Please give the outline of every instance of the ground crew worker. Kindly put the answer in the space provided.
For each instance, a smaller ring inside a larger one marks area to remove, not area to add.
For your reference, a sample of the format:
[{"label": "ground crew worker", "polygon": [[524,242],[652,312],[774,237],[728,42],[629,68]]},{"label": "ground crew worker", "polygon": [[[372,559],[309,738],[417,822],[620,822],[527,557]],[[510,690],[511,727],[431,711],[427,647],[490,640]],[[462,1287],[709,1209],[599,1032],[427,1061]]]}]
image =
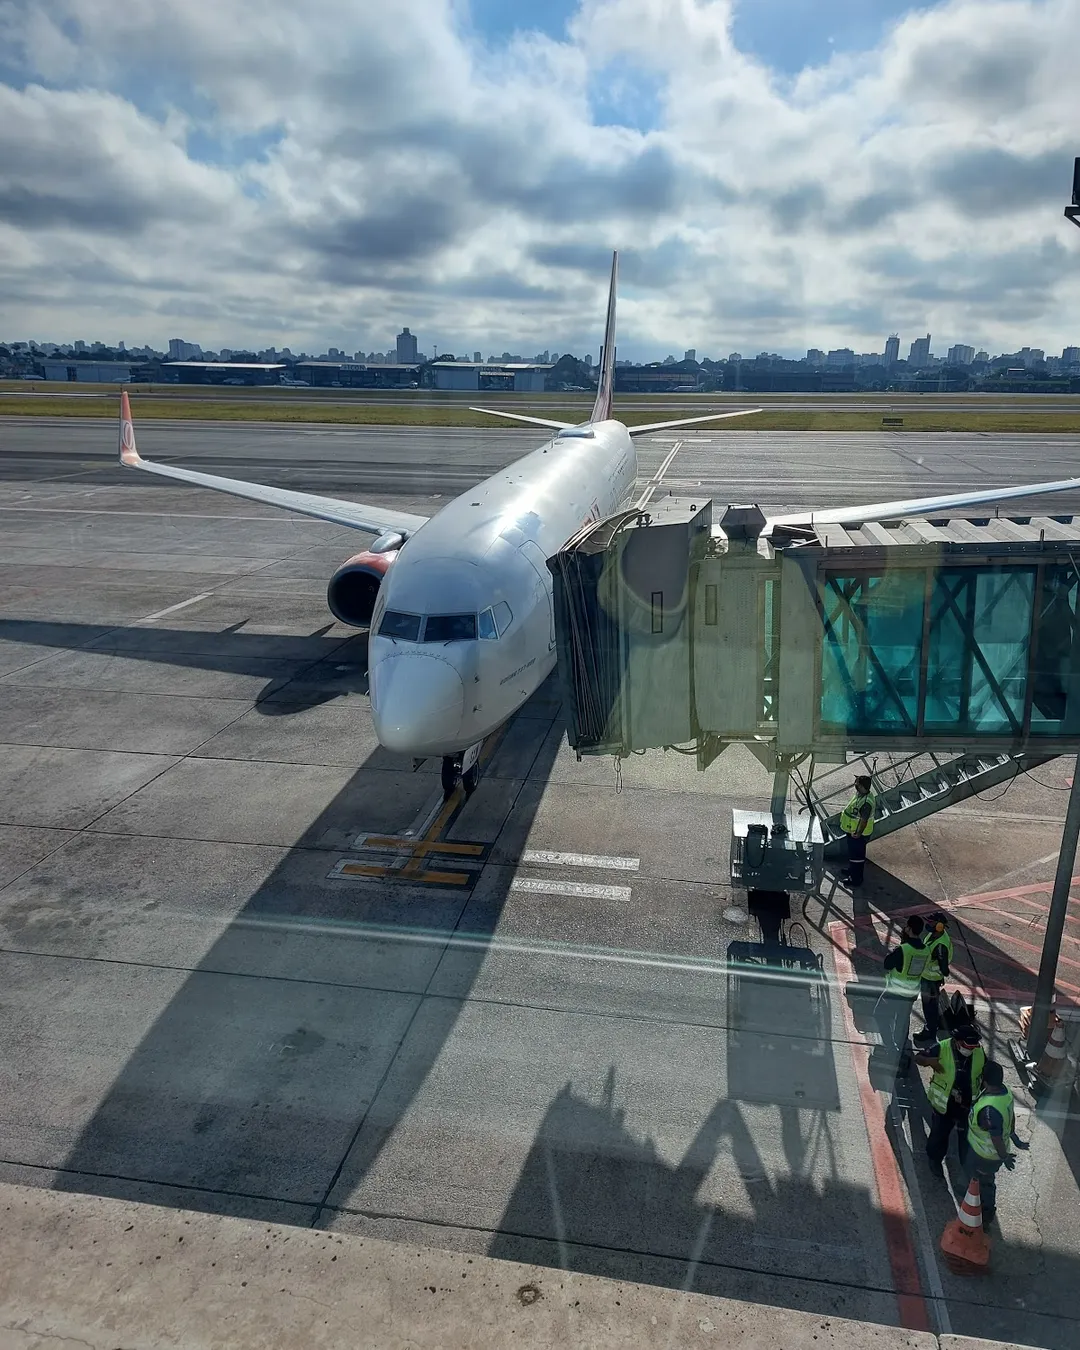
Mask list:
[{"label": "ground crew worker", "polygon": [[841,879],[853,887],[862,886],[866,852],[866,842],[873,832],[876,800],[870,776],[861,775],[854,778],[854,795],[841,813],[839,823],[847,838],[847,849],[848,865]]},{"label": "ground crew worker", "polygon": [[966,1164],[968,1151],[968,1125],[972,1102],[980,1095],[986,1058],[981,1046],[978,1028],[972,1025],[960,1028],[950,1037],[942,1038],[933,1048],[920,1051],[915,1058],[917,1063],[930,1066],[934,1071],[927,1089],[927,1097],[933,1112],[926,1152],[932,1170],[938,1175],[943,1175],[943,1167],[952,1131],[956,1130],[960,1165]]},{"label": "ground crew worker", "polygon": [[927,924],[928,932],[925,938],[928,960],[923,974],[920,988],[922,1007],[925,1024],[924,1029],[914,1037],[916,1042],[936,1043],[940,1038],[940,997],[944,979],[950,974],[950,964],[953,954],[953,944],[948,929],[948,917],[939,911],[930,915]]},{"label": "ground crew worker", "polygon": [[887,954],[884,960],[885,986],[876,1008],[884,1042],[895,1050],[897,1071],[905,1074],[910,1064],[907,1048],[911,1009],[920,990],[921,978],[927,962],[927,954],[923,941],[924,922],[919,915],[910,915],[902,931],[900,945]]},{"label": "ground crew worker", "polygon": [[1014,1129],[1015,1119],[1012,1093],[1004,1083],[1002,1066],[988,1059],[983,1068],[983,1079],[981,1092],[972,1104],[968,1126],[969,1151],[966,1186],[976,1174],[980,1180],[983,1226],[989,1226],[996,1214],[996,1179],[1001,1166],[1010,1171],[1015,1167],[1015,1156],[1009,1149],[1009,1143],[1026,1150],[1029,1145],[1016,1137]]}]

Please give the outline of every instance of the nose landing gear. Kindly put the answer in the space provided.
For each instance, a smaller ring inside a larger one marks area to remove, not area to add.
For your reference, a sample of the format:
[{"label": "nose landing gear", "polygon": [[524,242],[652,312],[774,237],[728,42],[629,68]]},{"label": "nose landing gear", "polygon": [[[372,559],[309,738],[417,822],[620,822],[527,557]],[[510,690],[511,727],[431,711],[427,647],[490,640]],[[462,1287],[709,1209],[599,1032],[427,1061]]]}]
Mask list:
[{"label": "nose landing gear", "polygon": [[441,782],[444,798],[448,800],[453,794],[459,781],[463,787],[466,798],[472,795],[480,781],[480,768],[479,757],[483,742],[477,742],[461,753],[443,757],[441,768]]}]

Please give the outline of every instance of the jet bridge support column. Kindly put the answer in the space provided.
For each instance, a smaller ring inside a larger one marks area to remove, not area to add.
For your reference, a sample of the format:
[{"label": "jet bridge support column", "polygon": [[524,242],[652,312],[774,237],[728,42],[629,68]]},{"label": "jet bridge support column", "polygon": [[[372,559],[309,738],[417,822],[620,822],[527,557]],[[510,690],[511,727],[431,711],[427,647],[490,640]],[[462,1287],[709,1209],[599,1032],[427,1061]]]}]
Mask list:
[{"label": "jet bridge support column", "polygon": [[1049,1023],[1063,931],[1069,903],[1071,884],[1080,832],[1080,755],[1075,765],[1050,906],[1028,1038],[1026,1042],[1026,1060],[1029,1065],[1037,1064],[1045,1049],[1049,1036]]},{"label": "jet bridge support column", "polygon": [[794,756],[784,754],[777,754],[775,763],[771,804],[774,832],[786,832],[787,797]]}]

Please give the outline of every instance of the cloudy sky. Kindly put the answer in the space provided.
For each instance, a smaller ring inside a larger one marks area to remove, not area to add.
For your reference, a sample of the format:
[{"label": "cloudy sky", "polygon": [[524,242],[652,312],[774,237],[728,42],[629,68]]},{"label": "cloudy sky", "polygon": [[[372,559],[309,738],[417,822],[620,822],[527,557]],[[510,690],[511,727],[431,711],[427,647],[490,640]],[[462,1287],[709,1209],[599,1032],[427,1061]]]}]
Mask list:
[{"label": "cloudy sky", "polygon": [[1080,233],[1062,218],[1080,142],[1080,0],[415,0],[387,5],[383,0],[0,0],[0,336],[163,343],[175,335],[210,346],[383,347],[408,322],[426,350],[597,350],[610,249],[623,251],[620,355],[648,360],[692,346],[705,355],[843,345],[877,351],[894,328],[904,344],[930,329],[936,352],[958,340],[1003,350],[1080,342]]}]

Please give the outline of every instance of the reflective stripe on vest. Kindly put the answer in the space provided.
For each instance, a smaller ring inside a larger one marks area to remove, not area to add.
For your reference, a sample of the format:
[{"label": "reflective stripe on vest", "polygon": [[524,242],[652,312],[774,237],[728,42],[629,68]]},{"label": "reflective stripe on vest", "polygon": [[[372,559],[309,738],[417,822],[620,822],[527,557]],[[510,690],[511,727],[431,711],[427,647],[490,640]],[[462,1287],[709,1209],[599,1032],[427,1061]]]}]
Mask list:
[{"label": "reflective stripe on vest", "polygon": [[953,943],[950,935],[947,930],[939,934],[935,934],[927,947],[928,955],[928,960],[923,979],[930,982],[939,982],[943,980],[944,976],[934,954],[936,947],[945,946],[949,963],[953,960]]},{"label": "reflective stripe on vest", "polygon": [[[956,1057],[951,1038],[946,1038],[938,1043],[937,1056],[941,1067],[934,1072],[927,1090],[927,1097],[932,1107],[941,1114],[945,1114],[948,1108],[956,1077],[957,1065]],[[976,1047],[971,1057],[971,1075],[973,1096],[985,1064],[985,1054],[981,1047]]]},{"label": "reflective stripe on vest", "polygon": [[914,946],[908,942],[902,942],[900,949],[903,954],[903,964],[900,971],[892,969],[886,971],[886,991],[914,999],[919,994],[920,984],[927,961],[927,951],[923,948]]},{"label": "reflective stripe on vest", "polygon": [[864,805],[869,802],[870,808],[870,813],[865,829],[861,832],[861,837],[868,837],[873,833],[876,804],[876,794],[872,791],[865,795],[855,794],[841,813],[839,822],[841,830],[845,833],[850,834],[854,833],[860,823],[859,816]]},{"label": "reflective stripe on vest", "polygon": [[978,1124],[978,1114],[986,1107],[993,1107],[1001,1114],[1003,1122],[1003,1137],[1007,1149],[1014,1126],[1014,1109],[1012,1093],[1006,1086],[992,1092],[986,1092],[974,1102],[969,1116],[968,1137],[969,1146],[981,1157],[990,1160],[995,1160],[1000,1156],[993,1144],[992,1136]]}]

